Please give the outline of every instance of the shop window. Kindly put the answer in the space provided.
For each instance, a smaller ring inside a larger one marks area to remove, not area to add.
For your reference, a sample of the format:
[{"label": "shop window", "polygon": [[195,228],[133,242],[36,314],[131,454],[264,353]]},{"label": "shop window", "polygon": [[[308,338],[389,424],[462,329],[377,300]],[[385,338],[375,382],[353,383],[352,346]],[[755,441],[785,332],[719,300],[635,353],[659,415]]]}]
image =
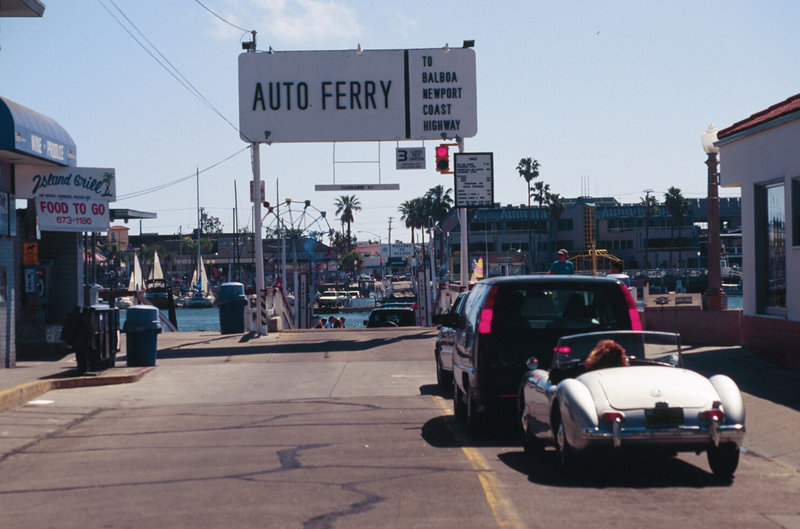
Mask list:
[{"label": "shop window", "polygon": [[786,225],[784,183],[779,183],[757,186],[755,191],[756,205],[756,227],[756,298],[759,312],[769,314],[784,314],[786,305]]},{"label": "shop window", "polygon": [[792,220],[792,246],[800,246],[800,178],[796,178],[792,180],[792,198],[791,202]]}]

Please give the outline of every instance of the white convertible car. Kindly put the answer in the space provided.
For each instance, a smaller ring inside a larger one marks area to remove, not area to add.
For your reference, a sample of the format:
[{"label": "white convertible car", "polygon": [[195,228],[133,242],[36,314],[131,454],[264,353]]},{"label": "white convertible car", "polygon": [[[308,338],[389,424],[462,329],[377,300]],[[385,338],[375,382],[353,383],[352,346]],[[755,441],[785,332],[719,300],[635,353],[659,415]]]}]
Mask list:
[{"label": "white convertible car", "polygon": [[[738,465],[739,448],[745,433],[745,410],[740,392],[733,380],[722,374],[708,378],[682,367],[679,334],[644,331],[610,331],[567,336],[558,341],[550,370],[539,369],[535,358],[531,359],[519,392],[519,402],[526,454],[540,451],[546,443],[554,445],[558,451],[562,466],[570,466],[575,457],[594,448],[623,449],[627,447],[651,448],[669,452],[706,452],[711,471],[720,478],[731,479]],[[626,365],[619,367],[587,368],[587,358],[602,340],[612,340],[625,350]]]}]

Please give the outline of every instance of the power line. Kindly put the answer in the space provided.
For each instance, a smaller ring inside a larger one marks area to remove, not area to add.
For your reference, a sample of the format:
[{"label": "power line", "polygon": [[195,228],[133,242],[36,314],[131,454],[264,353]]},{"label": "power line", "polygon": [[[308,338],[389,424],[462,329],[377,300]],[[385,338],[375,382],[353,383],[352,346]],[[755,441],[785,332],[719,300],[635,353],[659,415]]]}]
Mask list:
[{"label": "power line", "polygon": [[241,27],[232,23],[216,13],[209,8],[201,2],[199,0],[195,0],[195,2],[221,21],[235,28],[247,33],[251,33],[251,30],[248,30]]},{"label": "power line", "polygon": [[249,149],[251,145],[246,145],[246,146],[224,159],[196,172],[172,181],[149,188],[118,196],[117,201],[125,200],[138,197],[158,191],[196,177],[198,173],[203,173],[212,169],[231,159]]},{"label": "power line", "polygon": [[227,123],[236,131],[240,132],[238,128],[227,118],[175,67],[143,33],[113,0],[108,0],[120,14],[130,25],[164,61],[164,62],[155,55],[101,0],[96,0],[109,14],[154,60],[185,88]]}]

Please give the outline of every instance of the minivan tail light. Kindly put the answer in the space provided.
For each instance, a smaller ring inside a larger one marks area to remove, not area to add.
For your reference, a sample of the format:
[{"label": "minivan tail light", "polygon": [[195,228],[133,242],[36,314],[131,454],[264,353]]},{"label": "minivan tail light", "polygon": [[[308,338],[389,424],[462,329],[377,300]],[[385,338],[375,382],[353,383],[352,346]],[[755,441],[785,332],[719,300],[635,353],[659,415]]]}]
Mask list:
[{"label": "minivan tail light", "polygon": [[626,301],[631,325],[631,330],[637,331],[641,331],[642,327],[638,309],[636,305],[636,302],[633,298],[628,287],[624,283],[619,283],[619,287],[621,288],[624,297]]},{"label": "minivan tail light", "polygon": [[480,319],[478,329],[479,334],[487,334],[491,333],[493,314],[493,309],[497,292],[497,286],[492,286],[489,291],[483,308],[480,314]]}]

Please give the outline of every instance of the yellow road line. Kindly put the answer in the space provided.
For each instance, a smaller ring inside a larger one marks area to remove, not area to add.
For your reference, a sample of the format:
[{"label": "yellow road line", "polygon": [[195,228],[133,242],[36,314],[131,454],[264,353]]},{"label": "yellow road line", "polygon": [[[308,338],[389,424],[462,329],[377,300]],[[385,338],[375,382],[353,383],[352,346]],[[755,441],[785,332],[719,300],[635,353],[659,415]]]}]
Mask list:
[{"label": "yellow road line", "polygon": [[[495,473],[490,468],[487,461],[475,447],[469,446],[469,442],[459,427],[454,422],[448,422],[447,426],[476,472],[493,515],[500,529],[521,529],[525,527],[511,501],[504,493]],[[453,415],[451,408],[445,400],[437,396],[432,396],[439,408],[447,415]]]}]

